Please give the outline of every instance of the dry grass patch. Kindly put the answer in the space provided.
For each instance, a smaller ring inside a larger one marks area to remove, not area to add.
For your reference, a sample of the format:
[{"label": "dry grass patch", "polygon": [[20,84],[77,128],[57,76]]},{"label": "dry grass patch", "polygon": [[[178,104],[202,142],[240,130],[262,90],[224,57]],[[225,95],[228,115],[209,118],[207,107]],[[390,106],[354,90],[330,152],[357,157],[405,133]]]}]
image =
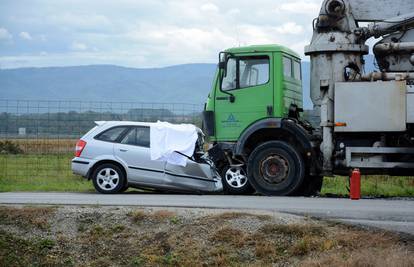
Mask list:
[{"label": "dry grass patch", "polygon": [[272,242],[266,241],[260,241],[255,244],[255,253],[256,257],[263,259],[268,258],[269,256],[273,256],[278,253],[277,252],[275,246]]},{"label": "dry grass patch", "polygon": [[414,259],[413,252],[405,249],[391,247],[390,249],[384,250],[372,248],[365,248],[361,250],[357,250],[350,253],[336,251],[336,252],[320,255],[316,255],[313,257],[309,257],[300,262],[299,266],[308,267],[334,266],[339,267],[407,267],[414,266]]},{"label": "dry grass patch", "polygon": [[264,234],[269,235],[285,235],[297,237],[302,237],[308,234],[322,236],[325,234],[324,229],[320,226],[305,224],[267,224],[262,227],[258,230]]},{"label": "dry grass patch", "polygon": [[133,222],[138,224],[146,222],[146,223],[157,222],[164,222],[168,221],[173,224],[177,224],[181,221],[180,220],[176,214],[176,213],[171,211],[165,210],[161,210],[150,213],[143,210],[135,210],[130,212],[126,215],[131,218]]},{"label": "dry grass patch", "polygon": [[134,223],[139,223],[146,219],[147,218],[147,214],[142,210],[136,210],[134,211],[130,211],[130,212],[126,214],[131,218]]},{"label": "dry grass patch", "polygon": [[53,138],[35,138],[33,139],[27,138],[25,139],[9,139],[7,140],[17,145],[22,149],[24,153],[41,153],[45,154],[50,153],[68,153],[72,152],[78,139]]},{"label": "dry grass patch", "polygon": [[176,213],[171,211],[165,210],[158,210],[160,211],[155,211],[152,215],[151,213],[151,218],[159,221],[163,221],[168,220],[174,217],[176,217]]},{"label": "dry grass patch", "polygon": [[269,215],[258,214],[254,214],[243,212],[226,212],[222,213],[211,215],[205,217],[206,219],[215,220],[231,220],[235,219],[244,218],[248,217],[258,219],[264,221],[271,220],[272,217]]},{"label": "dry grass patch", "polygon": [[289,250],[290,254],[294,255],[295,256],[302,256],[310,253],[311,252],[319,250],[323,247],[324,242],[325,241],[320,239],[320,237],[311,236],[309,235],[305,235],[305,236],[295,242],[291,248]]},{"label": "dry grass patch", "polygon": [[0,220],[2,224],[15,225],[27,228],[28,227],[33,227],[41,229],[48,229],[50,226],[48,220],[50,217],[57,210],[52,207],[24,207],[20,208],[0,207]]},{"label": "dry grass patch", "polygon": [[[9,225],[0,220],[0,266],[27,266],[31,264],[42,266],[293,266],[414,266],[414,247],[412,243],[403,241],[397,236],[388,233],[376,232],[349,227],[339,224],[326,223],[309,219],[300,224],[281,224],[271,219],[263,221],[255,215],[249,214],[228,213],[203,216],[198,214],[178,213],[166,210],[141,209],[100,207],[88,207],[83,209],[67,207],[57,208],[58,215],[49,217],[50,229],[40,229],[40,231],[17,231],[8,234]],[[180,218],[180,224],[172,224],[172,218]],[[83,231],[73,231],[83,224]],[[27,220],[18,216],[14,220]],[[24,229],[23,223],[16,226]],[[67,212],[74,208],[76,212]]]},{"label": "dry grass patch", "polygon": [[228,245],[236,247],[242,247],[245,243],[246,235],[241,230],[232,228],[227,226],[226,226],[214,232],[210,238],[210,241],[215,242],[213,243],[222,242],[228,243]]}]

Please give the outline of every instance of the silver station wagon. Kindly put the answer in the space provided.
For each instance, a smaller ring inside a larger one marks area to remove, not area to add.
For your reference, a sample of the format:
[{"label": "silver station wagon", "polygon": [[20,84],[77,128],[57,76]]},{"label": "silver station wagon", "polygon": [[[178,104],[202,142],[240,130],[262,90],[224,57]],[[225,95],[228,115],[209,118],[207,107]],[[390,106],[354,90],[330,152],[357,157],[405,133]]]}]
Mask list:
[{"label": "silver station wagon", "polygon": [[202,151],[203,141],[201,130],[199,136],[193,156],[188,157],[186,167],[172,164],[161,160],[151,160],[150,151],[150,127],[152,123],[119,121],[110,121],[106,122],[96,122],[96,126],[83,136],[76,144],[75,155],[72,161],[72,172],[91,180],[96,190],[101,193],[117,193],[125,191],[129,187],[155,189],[168,191],[201,193],[222,191],[222,185],[221,178],[211,163]]}]

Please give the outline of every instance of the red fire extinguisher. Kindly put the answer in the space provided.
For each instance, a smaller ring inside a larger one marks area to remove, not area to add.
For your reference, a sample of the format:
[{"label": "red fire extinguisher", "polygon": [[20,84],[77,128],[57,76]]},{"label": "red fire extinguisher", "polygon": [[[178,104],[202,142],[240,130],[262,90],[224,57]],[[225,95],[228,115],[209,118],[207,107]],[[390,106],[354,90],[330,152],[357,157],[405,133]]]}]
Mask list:
[{"label": "red fire extinguisher", "polygon": [[361,177],[360,170],[356,168],[352,170],[352,171],[350,179],[350,199],[355,200],[361,199],[360,198],[360,193],[361,181]]}]

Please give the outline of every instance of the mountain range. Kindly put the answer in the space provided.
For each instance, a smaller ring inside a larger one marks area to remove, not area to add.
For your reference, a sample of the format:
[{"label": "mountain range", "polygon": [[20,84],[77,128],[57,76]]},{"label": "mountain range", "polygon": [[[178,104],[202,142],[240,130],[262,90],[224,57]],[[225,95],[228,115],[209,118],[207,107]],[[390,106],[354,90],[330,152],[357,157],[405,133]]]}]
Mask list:
[{"label": "mountain range", "polygon": [[[214,76],[216,64],[201,64],[191,64],[177,65],[160,68],[130,68],[112,65],[97,65],[62,67],[26,68],[8,69],[0,69],[0,99],[25,100],[72,100],[95,101],[115,101],[169,103],[186,103],[203,104],[210,90]],[[309,85],[310,65],[309,61],[302,61],[302,69],[304,104],[304,109],[311,109],[312,105],[309,95]],[[367,60],[368,69],[373,69],[373,57],[369,56]]]}]

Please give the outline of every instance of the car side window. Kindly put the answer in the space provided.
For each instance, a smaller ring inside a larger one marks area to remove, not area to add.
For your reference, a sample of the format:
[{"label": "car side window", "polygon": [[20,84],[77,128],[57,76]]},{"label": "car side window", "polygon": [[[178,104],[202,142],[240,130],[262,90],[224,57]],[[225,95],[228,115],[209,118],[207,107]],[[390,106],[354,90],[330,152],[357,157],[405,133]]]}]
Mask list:
[{"label": "car side window", "polygon": [[150,131],[149,127],[132,127],[130,130],[121,141],[122,144],[134,145],[144,147],[149,147],[150,145]]},{"label": "car side window", "polygon": [[113,127],[115,128],[111,128],[99,134],[94,138],[102,141],[113,142],[117,141],[120,136],[127,130],[127,127]]}]

